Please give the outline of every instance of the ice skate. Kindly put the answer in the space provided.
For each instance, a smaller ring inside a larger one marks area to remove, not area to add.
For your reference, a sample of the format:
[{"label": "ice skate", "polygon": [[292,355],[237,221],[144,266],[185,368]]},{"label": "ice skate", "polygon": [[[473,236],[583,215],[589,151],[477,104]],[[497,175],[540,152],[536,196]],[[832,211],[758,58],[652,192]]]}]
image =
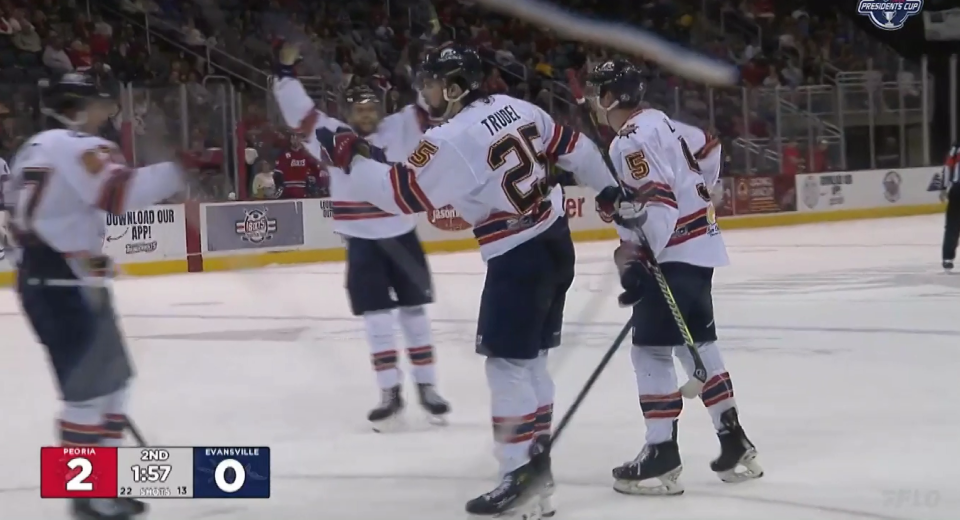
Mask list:
[{"label": "ice skate", "polygon": [[401,386],[398,385],[394,387],[381,390],[381,401],[379,406],[370,411],[368,415],[368,420],[373,424],[373,430],[379,433],[394,431],[398,429],[402,426],[402,415],[404,404],[401,395]]},{"label": "ice skate", "polygon": [[542,483],[542,476],[538,474],[534,461],[531,462],[505,475],[499,485],[493,490],[467,502],[466,511],[470,519],[509,518],[515,520],[536,520],[541,518],[540,507],[540,487]]},{"label": "ice skate", "polygon": [[122,498],[124,499],[75,499],[71,501],[71,516],[77,520],[131,520],[145,513],[148,509],[145,503],[139,500]]},{"label": "ice skate", "polygon": [[438,394],[434,385],[430,384],[417,384],[418,395],[420,404],[427,413],[431,423],[437,425],[447,425],[446,415],[450,412],[450,404]]},{"label": "ice skate", "polygon": [[531,461],[534,465],[541,476],[540,500],[539,504],[540,508],[540,516],[543,518],[549,518],[555,516],[556,512],[556,506],[554,501],[555,483],[553,477],[551,465],[551,460],[549,452],[550,435],[540,435],[531,447]]},{"label": "ice skate", "polygon": [[954,268],[954,260],[944,259],[942,262],[942,266],[945,272],[950,273],[951,273]]},{"label": "ice skate", "polygon": [[[646,444],[637,457],[633,460],[613,469],[612,474],[615,479],[614,490],[623,494],[664,496],[681,494],[685,491],[678,479],[682,471],[682,465],[676,440],[672,440],[657,444]],[[651,485],[650,480],[656,481],[660,484]]]},{"label": "ice skate", "polygon": [[734,407],[721,414],[721,419],[724,429],[718,432],[718,437],[721,447],[721,455],[711,462],[710,467],[723,482],[736,483],[759,478],[763,476],[763,470],[756,461],[757,451],[755,447],[747,437],[739,422],[738,415]]}]

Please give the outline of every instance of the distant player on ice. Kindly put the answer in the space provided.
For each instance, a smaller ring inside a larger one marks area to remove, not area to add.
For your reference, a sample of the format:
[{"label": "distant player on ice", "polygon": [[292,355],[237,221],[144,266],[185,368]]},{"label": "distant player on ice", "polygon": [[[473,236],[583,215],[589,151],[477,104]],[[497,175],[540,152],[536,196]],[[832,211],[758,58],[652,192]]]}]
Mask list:
[{"label": "distant player on ice", "polygon": [[[710,189],[719,179],[719,153],[704,153],[711,141],[693,127],[678,124],[656,109],[639,109],[644,88],[640,71],[624,60],[603,62],[590,73],[587,80],[598,119],[618,132],[608,151],[623,185],[635,196],[639,211],[630,217],[641,225],[692,335],[709,376],[700,397],[711,415],[721,446],[721,455],[709,465],[725,483],[763,476],[755,460],[757,452],[740,425],[731,379],[718,350],[711,291],[714,268],[728,265],[728,258],[710,199]],[[672,357],[675,353],[688,373],[693,374],[693,362],[653,277],[644,266],[635,231],[618,226],[622,244],[614,254],[625,292],[620,296],[620,305],[633,307],[634,336],[631,352],[646,428],[646,445],[634,460],[614,469],[615,489],[627,494],[678,494],[684,491],[678,479],[682,469],[677,438],[677,421],[683,406]],[[709,171],[697,160],[698,155],[710,161]],[[659,480],[660,485],[648,486],[650,479]],[[616,209],[611,206],[601,210],[612,214]],[[687,138],[698,140],[694,149]]]},{"label": "distant player on ice", "polygon": [[446,122],[430,129],[405,161],[391,165],[371,160],[370,146],[357,134],[323,132],[320,139],[335,165],[339,166],[336,182],[347,183],[355,193],[388,212],[411,215],[451,204],[472,227],[487,269],[481,298],[476,339],[477,352],[486,357],[485,367],[491,398],[493,428],[502,481],[496,488],[466,503],[467,512],[477,517],[512,516],[554,512],[549,500],[553,489],[549,454],[540,449],[551,433],[554,386],[547,368],[547,350],[559,345],[566,293],[574,278],[575,253],[564,209],[562,191],[550,176],[550,163],[575,173],[581,181],[615,200],[619,192],[595,145],[572,129],[555,123],[547,113],[530,103],[503,95],[488,95],[482,90],[483,72],[480,58],[474,49],[452,44],[428,52],[421,67],[424,97],[434,116]]},{"label": "distant player on ice", "polygon": [[[65,447],[119,446],[128,422],[125,414],[133,371],[112,304],[112,297],[106,281],[112,271],[111,260],[100,251],[106,226],[105,211],[118,215],[153,205],[183,190],[182,166],[170,161],[136,169],[127,168],[118,145],[87,132],[95,132],[116,110],[117,103],[84,74],[67,73],[45,93],[43,113],[62,128],[43,131],[25,142],[15,157],[8,201],[13,203],[13,219],[9,227],[17,246],[17,292],[23,311],[48,354],[63,402],[58,418],[60,442]],[[130,499],[74,499],[71,506],[74,517],[95,520],[127,520],[146,511],[143,503]]]},{"label": "distant player on ice", "polygon": [[[377,431],[394,430],[404,406],[399,356],[395,343],[394,325],[397,320],[404,335],[421,406],[439,423],[450,410],[450,404],[437,393],[434,353],[430,322],[425,306],[433,301],[431,275],[425,254],[415,230],[415,216],[388,211],[366,201],[364,197],[345,183],[337,183],[331,174],[330,191],[335,231],[345,237],[347,244],[347,290],[354,315],[362,316],[371,350],[372,364],[381,393],[381,402],[367,415]],[[379,159],[401,161],[412,152],[426,129],[426,116],[421,108],[411,105],[381,120],[380,100],[371,88],[363,86],[353,87],[344,92],[343,103],[348,114],[347,124],[324,114],[307,95],[294,70],[299,58],[298,46],[286,45],[281,50],[273,91],[286,123],[303,138],[306,150],[318,160],[324,160],[315,134],[321,129],[330,131],[353,130],[377,146]]]}]

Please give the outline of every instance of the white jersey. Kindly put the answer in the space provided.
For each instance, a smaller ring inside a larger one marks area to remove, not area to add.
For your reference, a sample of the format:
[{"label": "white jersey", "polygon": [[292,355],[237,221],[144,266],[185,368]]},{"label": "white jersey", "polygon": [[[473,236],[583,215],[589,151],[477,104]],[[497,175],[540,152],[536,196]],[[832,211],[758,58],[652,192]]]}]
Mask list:
[{"label": "white jersey", "polygon": [[[170,161],[132,170],[127,167],[119,147],[114,143],[99,137],[64,129],[56,129],[37,134],[23,145],[14,160],[11,186],[14,190],[12,230],[22,247],[38,242],[69,259],[75,257],[81,259],[102,255],[102,239],[106,230],[106,211],[118,215],[155,204],[180,192],[184,187],[181,167]],[[78,278],[88,274],[77,267],[81,264],[67,261]]]},{"label": "white jersey", "polygon": [[562,189],[556,187],[545,194],[543,188],[549,164],[555,164],[577,176],[580,181],[599,191],[615,183],[605,168],[600,152],[591,141],[570,128],[556,124],[548,114],[531,103],[503,95],[495,95],[486,100],[478,100],[462,110],[444,124],[431,128],[404,162],[390,165],[359,157],[354,159],[349,176],[340,172],[338,181],[347,182],[371,202],[389,212],[411,214],[451,205],[472,226],[484,261],[500,255],[542,233],[564,214]]},{"label": "white jersey", "polygon": [[7,205],[13,203],[10,198],[11,192],[10,186],[12,178],[11,172],[8,163],[4,160],[0,158],[0,211],[2,211]]},{"label": "white jersey", "polygon": [[[335,231],[346,236],[365,239],[390,238],[405,234],[414,229],[416,221],[413,215],[394,214],[366,201],[361,192],[355,190],[347,183],[336,181],[340,176],[332,174],[339,169],[328,166],[330,174],[330,195]],[[349,125],[339,120],[328,116],[317,108],[298,79],[292,78],[282,78],[274,82],[273,91],[286,123],[303,136],[305,149],[317,160],[323,162],[321,147],[316,137],[317,129],[324,128],[332,130],[349,129]],[[415,107],[407,107],[402,111],[386,117],[380,122],[377,132],[368,139],[371,143],[385,150],[389,161],[402,161],[414,149],[423,133],[422,121]]]},{"label": "white jersey", "polygon": [[719,180],[720,171],[722,166],[722,153],[719,139],[707,132],[697,127],[677,121],[670,121],[679,135],[684,138],[689,148],[700,167],[700,172],[708,189],[713,187]]},{"label": "white jersey", "polygon": [[[659,263],[679,262],[706,267],[717,267],[728,265],[729,261],[711,201],[707,182],[691,150],[691,146],[680,132],[679,126],[659,110],[645,109],[636,112],[629,117],[610,145],[610,156],[624,185],[636,191],[638,199],[646,202],[647,219],[642,228]],[[634,232],[618,226],[618,232],[623,240],[637,242]]]}]

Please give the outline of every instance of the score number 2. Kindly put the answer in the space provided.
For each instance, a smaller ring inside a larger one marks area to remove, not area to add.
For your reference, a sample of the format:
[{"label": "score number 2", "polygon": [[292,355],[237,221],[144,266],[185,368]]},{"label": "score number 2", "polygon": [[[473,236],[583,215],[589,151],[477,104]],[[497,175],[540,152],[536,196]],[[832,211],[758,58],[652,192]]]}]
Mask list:
[{"label": "score number 2", "polygon": [[94,485],[87,481],[93,471],[93,465],[88,459],[79,457],[68,460],[67,467],[71,470],[81,469],[78,473],[67,481],[65,487],[66,491],[83,492],[93,491]]}]

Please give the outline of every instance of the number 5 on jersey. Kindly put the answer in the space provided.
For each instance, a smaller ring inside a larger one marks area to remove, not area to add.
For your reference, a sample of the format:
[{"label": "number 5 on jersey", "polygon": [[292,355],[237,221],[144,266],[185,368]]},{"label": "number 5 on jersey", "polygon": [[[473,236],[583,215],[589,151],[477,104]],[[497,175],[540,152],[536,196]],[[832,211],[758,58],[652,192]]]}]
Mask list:
[{"label": "number 5 on jersey", "polygon": [[116,448],[94,447],[42,447],[41,452],[41,498],[112,498],[117,496],[118,488],[118,457]]}]

